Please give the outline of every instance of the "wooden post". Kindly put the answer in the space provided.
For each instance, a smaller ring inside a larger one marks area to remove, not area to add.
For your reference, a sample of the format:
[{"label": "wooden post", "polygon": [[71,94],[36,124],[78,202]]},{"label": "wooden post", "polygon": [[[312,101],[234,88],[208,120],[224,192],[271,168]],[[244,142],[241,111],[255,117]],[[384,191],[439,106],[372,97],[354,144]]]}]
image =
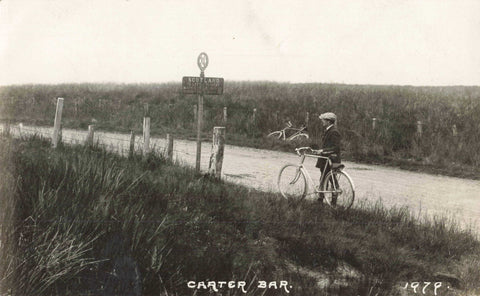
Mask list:
[{"label": "wooden post", "polygon": [[422,135],[422,123],[421,121],[417,121],[417,135],[420,136]]},{"label": "wooden post", "polygon": [[212,148],[212,153],[210,158],[209,169],[209,173],[213,175],[217,178],[221,178],[221,173],[223,161],[224,154],[225,138],[225,127],[214,127],[213,135]]},{"label": "wooden post", "polygon": [[309,126],[308,125],[309,119],[309,112],[306,112],[305,125]]},{"label": "wooden post", "polygon": [[62,98],[58,98],[57,103],[55,118],[54,123],[54,132],[53,130],[52,140],[53,148],[56,148],[58,144],[59,138],[59,134],[61,126],[61,121],[63,106],[64,99]]},{"label": "wooden post", "polygon": [[133,130],[131,130],[130,140],[129,153],[129,158],[132,158],[134,154],[135,148],[135,135]]},{"label": "wooden post", "polygon": [[144,105],[144,117],[150,117],[149,114],[149,105],[150,104],[146,103]]},{"label": "wooden post", "polygon": [[89,125],[88,128],[88,134],[86,140],[85,145],[90,147],[93,146],[94,140],[94,135],[95,125]]},{"label": "wooden post", "polygon": [[23,123],[19,123],[18,125],[19,129],[18,127],[19,131],[19,136],[22,137],[23,131]]},{"label": "wooden post", "polygon": [[197,121],[197,105],[195,104],[193,108],[194,118],[193,125],[194,127]]},{"label": "wooden post", "polygon": [[77,100],[75,103],[74,111],[75,115],[75,118],[78,118],[78,104],[79,104]]},{"label": "wooden post", "polygon": [[149,111],[149,107],[148,103],[144,103],[144,111],[143,130],[143,155],[146,156],[150,151],[150,122]]},{"label": "wooden post", "polygon": [[150,118],[148,117],[144,117],[143,126],[143,154],[146,155],[149,153],[150,135]]},{"label": "wooden post", "polygon": [[223,122],[225,126],[227,122],[227,107],[224,107],[223,110]]},{"label": "wooden post", "polygon": [[167,151],[166,155],[168,160],[172,160],[173,158],[173,136],[169,134],[167,134]]},{"label": "wooden post", "polygon": [[372,118],[372,130],[376,130],[376,121],[377,119],[376,118]]},{"label": "wooden post", "polygon": [[32,97],[31,99],[30,108],[31,112],[35,112],[36,105],[36,101],[35,97]]},{"label": "wooden post", "polygon": [[198,97],[198,113],[197,134],[197,139],[196,160],[196,164],[195,168],[198,173],[200,171],[201,151],[201,135],[203,115],[203,101],[204,83],[204,79],[205,75],[203,70],[201,70],[200,77],[201,85],[201,89],[200,93]]},{"label": "wooden post", "polygon": [[255,107],[253,110],[252,121],[255,122],[256,122],[256,114],[257,110]]},{"label": "wooden post", "polygon": [[452,133],[455,138],[458,134],[457,128],[455,124],[452,126]]},{"label": "wooden post", "polygon": [[10,120],[8,117],[5,124],[5,128],[4,133],[6,135],[10,135]]}]

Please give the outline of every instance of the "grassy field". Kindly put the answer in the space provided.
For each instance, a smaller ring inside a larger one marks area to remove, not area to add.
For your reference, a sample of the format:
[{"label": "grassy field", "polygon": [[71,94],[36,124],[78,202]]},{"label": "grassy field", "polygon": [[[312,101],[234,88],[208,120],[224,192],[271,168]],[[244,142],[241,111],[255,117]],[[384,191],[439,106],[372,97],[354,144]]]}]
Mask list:
[{"label": "grassy field", "polygon": [[[308,128],[313,142],[318,142],[321,137],[321,125],[316,116],[326,111],[334,111],[339,117],[338,125],[343,137],[344,154],[349,160],[397,165],[405,168],[479,179],[480,173],[480,136],[478,132],[480,119],[480,87],[428,87],[325,84],[296,84],[265,82],[232,82],[226,81],[223,96],[206,96],[205,103],[204,137],[209,140],[213,126],[223,125],[223,108],[227,106],[227,143],[270,149],[290,149],[299,143],[266,142],[265,135],[284,126],[286,119],[298,126],[306,121],[306,113],[309,112]],[[65,97],[63,126],[84,129],[95,119],[98,129],[128,132],[134,130],[141,132],[144,104],[148,102],[153,134],[162,135],[173,133],[175,137],[194,138],[196,133],[193,117],[197,97],[192,95],[182,95],[180,84],[92,84],[30,85],[0,87],[0,112],[4,120],[53,126],[56,97]],[[417,121],[422,121],[422,137],[417,135]],[[372,130],[372,118],[376,118],[376,129]],[[254,108],[257,113],[253,119]]]},{"label": "grassy field", "polygon": [[[1,236],[0,265],[0,294],[27,295],[199,295],[214,295],[206,290],[187,287],[189,281],[245,281],[250,286],[246,294],[238,289],[222,289],[223,295],[288,295],[284,289],[263,289],[257,287],[257,281],[288,281],[289,295],[398,295],[406,282],[432,282],[425,295],[433,295],[433,282],[442,282],[437,295],[473,295],[480,292],[480,242],[471,232],[460,229],[448,219],[424,220],[411,214],[407,208],[386,209],[380,204],[363,204],[347,212],[334,212],[314,202],[292,203],[275,194],[260,192],[220,181],[166,161],[162,156],[122,158],[97,148],[65,147],[53,150],[48,141],[37,138],[19,140],[5,137],[0,138],[0,205]],[[450,280],[450,284],[436,273],[454,274],[461,281]]]}]

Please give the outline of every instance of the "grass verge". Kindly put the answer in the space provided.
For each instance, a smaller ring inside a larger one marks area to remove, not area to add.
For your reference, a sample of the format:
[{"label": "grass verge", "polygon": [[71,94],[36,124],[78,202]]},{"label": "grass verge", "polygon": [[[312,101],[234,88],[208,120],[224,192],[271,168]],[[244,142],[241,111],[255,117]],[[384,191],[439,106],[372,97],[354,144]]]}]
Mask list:
[{"label": "grass verge", "polygon": [[[26,295],[194,295],[215,294],[206,289],[190,289],[187,282],[228,281],[245,281],[249,287],[247,295],[286,295],[286,289],[264,289],[258,287],[258,281],[288,282],[287,288],[292,295],[394,295],[400,293],[400,286],[406,282],[443,282],[445,290],[448,282],[437,274],[453,274],[450,293],[471,295],[480,292],[478,267],[480,243],[472,232],[459,229],[455,224],[443,219],[422,222],[405,208],[386,209],[380,204],[363,204],[347,212],[335,212],[311,202],[296,203],[282,199],[277,194],[260,192],[214,179],[168,162],[159,154],[126,159],[97,148],[65,147],[53,150],[48,141],[37,138],[18,140],[3,136],[0,141],[0,172],[2,180],[0,190],[1,251],[0,282],[1,294]],[[223,295],[245,295],[241,289],[222,289]]]}]

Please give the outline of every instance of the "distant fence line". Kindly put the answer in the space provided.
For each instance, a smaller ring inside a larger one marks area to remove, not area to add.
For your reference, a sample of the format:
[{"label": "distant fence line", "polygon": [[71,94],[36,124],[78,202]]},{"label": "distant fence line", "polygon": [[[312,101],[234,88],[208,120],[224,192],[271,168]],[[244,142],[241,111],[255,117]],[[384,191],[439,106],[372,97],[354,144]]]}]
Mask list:
[{"label": "distant fence line", "polygon": [[[310,125],[312,117],[315,118],[317,114],[313,114],[307,111],[302,113],[301,117],[291,118],[282,114],[280,110],[273,111],[270,115],[261,114],[258,112],[258,108],[252,108],[243,115],[245,119],[242,123],[251,125],[258,130],[262,128],[259,124],[261,116],[266,116],[273,121],[272,124],[275,125],[268,130],[259,131],[264,134],[266,134],[276,128],[281,129],[286,121],[294,119],[297,119],[298,125],[303,124]],[[229,113],[228,107],[224,106],[223,108],[219,108],[218,110],[205,108],[205,118],[207,114],[211,116],[209,112],[217,115],[212,117],[213,125],[225,125],[229,124],[229,117],[233,117],[227,113]],[[366,123],[366,126],[370,126],[369,130],[377,131],[381,128],[380,124],[387,122],[392,123],[390,119],[377,116],[369,119],[372,123]],[[80,105],[85,104],[88,100],[85,98],[78,98],[72,101],[74,102],[66,109],[73,110],[73,117],[78,118],[80,110]],[[429,124],[424,120],[412,120],[415,123],[417,135],[421,136],[425,131],[425,127]],[[98,109],[105,110],[112,106],[109,105],[109,100],[105,99],[100,99],[95,102],[94,107]],[[197,104],[192,105],[193,117],[190,124],[195,127],[197,120]],[[37,101],[34,96],[24,101],[24,104],[33,108]],[[456,137],[459,133],[457,126],[454,124],[450,126],[451,135]],[[57,106],[58,106],[58,99],[53,98],[49,101]],[[412,123],[402,123],[398,122],[395,124],[402,126],[412,125]],[[10,98],[8,104],[13,105],[14,103],[14,98]],[[9,120],[4,114],[2,121],[7,121]],[[144,109],[145,115],[147,111],[151,114],[151,110]],[[342,122],[342,117],[338,119]],[[60,110],[64,113],[66,110]],[[144,116],[145,118],[149,118],[149,116]],[[221,113],[221,117],[217,114]],[[57,116],[58,111],[57,109],[56,114]],[[63,103],[61,108],[63,109]]]},{"label": "distant fence line", "polygon": [[[471,130],[464,124],[459,127],[451,121],[434,121],[430,118],[421,119],[417,118],[398,117],[393,113],[391,118],[353,113],[349,114],[339,113],[339,129],[343,136],[344,149],[350,151],[355,158],[367,155],[389,156],[395,153],[419,159],[428,157],[428,161],[443,161],[442,158],[448,158],[465,163],[480,163],[480,158],[476,153],[478,144],[472,143]],[[162,129],[166,127],[171,128],[195,129],[198,115],[196,103],[180,109],[174,104],[150,106],[146,103],[120,106],[118,101],[113,104],[104,98],[97,101],[86,99],[66,99],[62,108],[63,118],[85,129],[90,125],[112,124],[118,115],[128,120],[126,126],[133,130],[137,130],[141,127],[143,138],[142,147],[134,146],[137,150],[148,154],[151,126]],[[303,124],[308,126],[307,131],[310,136],[309,144],[318,143],[323,133],[323,128],[316,112],[281,109],[273,111],[253,106],[246,108],[240,105],[234,107],[217,104],[213,106],[206,105],[204,111],[204,131],[211,133],[216,126],[224,126],[229,134],[237,134],[255,138],[260,138],[273,131],[283,129],[290,120],[296,128]],[[32,110],[45,111],[46,105],[40,105],[40,101],[33,98],[17,106]],[[58,111],[50,106],[47,113],[57,115]],[[14,119],[18,122],[23,118],[2,118],[8,123]],[[9,110],[5,104],[10,104],[8,99],[2,106],[4,112]],[[56,143],[55,132],[52,136],[52,143]],[[276,106],[269,106],[270,110],[275,110]],[[40,106],[30,106],[26,103],[36,104]],[[45,114],[44,112],[35,112],[32,114]],[[91,116],[87,114],[88,110],[92,112]],[[143,121],[137,120],[143,116]]]},{"label": "distant fence line", "polygon": [[[379,129],[380,127],[379,125],[386,122],[393,122],[389,119],[384,119],[376,117],[371,117],[371,130],[374,131]],[[419,120],[414,122],[416,128],[416,132],[418,135],[422,135],[424,130],[425,122]],[[275,121],[280,123],[284,121],[287,122],[288,117],[283,117],[285,118],[280,117],[280,111],[275,111],[273,114]],[[250,116],[245,116],[250,119],[252,123],[255,123],[258,118],[257,112],[257,108],[253,108]],[[303,124],[308,125],[310,118],[311,112],[305,112]],[[228,123],[227,116],[227,111],[228,111],[227,107],[223,107],[223,115],[222,122]],[[453,136],[458,136],[458,131],[456,125],[457,124],[453,124],[451,128]],[[399,125],[411,125],[413,124],[408,124],[396,123]],[[278,126],[279,129],[283,126]],[[196,108],[196,105],[193,107]]]}]

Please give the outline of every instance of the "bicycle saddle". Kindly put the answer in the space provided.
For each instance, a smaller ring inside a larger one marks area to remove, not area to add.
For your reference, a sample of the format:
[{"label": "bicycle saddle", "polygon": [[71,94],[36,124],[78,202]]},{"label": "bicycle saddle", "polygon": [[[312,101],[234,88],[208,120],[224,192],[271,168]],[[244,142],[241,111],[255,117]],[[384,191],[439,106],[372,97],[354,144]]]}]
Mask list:
[{"label": "bicycle saddle", "polygon": [[332,163],[332,169],[337,170],[343,169],[345,166],[344,164],[338,163]]},{"label": "bicycle saddle", "polygon": [[327,156],[337,156],[334,151],[325,151],[321,152],[322,155]]}]

